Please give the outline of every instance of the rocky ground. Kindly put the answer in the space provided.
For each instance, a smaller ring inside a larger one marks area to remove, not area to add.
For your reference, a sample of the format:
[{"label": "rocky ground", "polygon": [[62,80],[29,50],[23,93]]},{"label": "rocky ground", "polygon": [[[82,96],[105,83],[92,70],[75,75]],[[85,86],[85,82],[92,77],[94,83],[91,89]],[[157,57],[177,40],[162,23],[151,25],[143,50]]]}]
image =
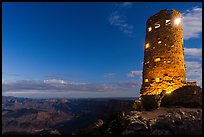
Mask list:
[{"label": "rocky ground", "polygon": [[126,116],[125,114],[123,122],[122,124],[123,130],[121,133],[123,135],[202,135],[202,108],[177,108],[175,107],[169,108],[162,107],[158,109],[153,111],[130,111]]}]

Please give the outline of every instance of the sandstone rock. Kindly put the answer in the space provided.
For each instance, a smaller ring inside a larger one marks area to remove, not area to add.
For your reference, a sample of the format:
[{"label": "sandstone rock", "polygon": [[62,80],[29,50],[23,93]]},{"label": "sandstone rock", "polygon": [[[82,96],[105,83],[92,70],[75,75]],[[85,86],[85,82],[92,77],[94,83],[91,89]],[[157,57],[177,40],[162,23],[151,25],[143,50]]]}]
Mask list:
[{"label": "sandstone rock", "polygon": [[[163,108],[162,111],[156,110],[152,110],[156,112],[153,113],[160,113],[154,118],[148,118],[144,115],[148,115],[152,114],[152,111],[146,111],[145,113],[141,113],[137,115],[134,115],[134,113],[130,114],[130,112],[127,117],[126,115],[124,121],[126,121],[126,124],[124,124],[124,129],[121,133],[123,134],[121,135],[201,135],[202,133],[202,109],[200,108],[197,110],[193,109],[191,110],[188,108],[173,108],[169,109],[167,108]],[[132,123],[130,124],[127,123]]]},{"label": "sandstone rock", "polygon": [[198,86],[184,86],[176,90],[169,95],[165,95],[162,100],[161,102],[161,106],[167,107],[174,106],[191,107],[202,107],[202,89]]}]

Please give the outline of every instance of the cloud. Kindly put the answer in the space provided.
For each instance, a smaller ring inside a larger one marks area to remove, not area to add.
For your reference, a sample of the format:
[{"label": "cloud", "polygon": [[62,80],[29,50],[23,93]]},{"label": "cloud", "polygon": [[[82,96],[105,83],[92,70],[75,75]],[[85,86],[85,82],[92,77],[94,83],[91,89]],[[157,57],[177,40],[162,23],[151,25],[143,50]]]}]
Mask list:
[{"label": "cloud", "polygon": [[197,58],[202,59],[202,48],[184,48],[184,52],[186,57],[189,58]]},{"label": "cloud", "polygon": [[187,81],[196,81],[199,86],[202,86],[202,64],[198,62],[194,61],[187,61],[185,62],[186,66],[186,75]]},{"label": "cloud", "polygon": [[135,71],[130,71],[132,72],[126,75],[128,76],[126,77],[131,78],[139,76],[141,77],[142,73],[142,70],[137,70]]},{"label": "cloud", "polygon": [[134,32],[134,26],[129,24],[124,18],[124,17],[119,14],[118,12],[115,12],[111,14],[109,18],[109,21],[111,25],[118,27],[120,31],[121,31],[125,34],[129,36],[133,36]]},{"label": "cloud", "polygon": [[125,8],[129,8],[133,5],[132,4],[131,2],[125,2],[123,3],[118,6],[118,9],[111,13],[108,20],[109,20],[109,23],[114,26],[119,27],[117,28],[125,34],[131,37],[134,37],[134,26],[128,23],[126,19],[125,18],[127,17],[123,15],[119,12]]},{"label": "cloud", "polygon": [[108,78],[112,78],[117,74],[113,73],[108,73],[104,75],[104,77]]},{"label": "cloud", "polygon": [[131,2],[123,2],[120,6],[119,4],[120,8],[128,8],[132,7],[133,3]]},{"label": "cloud", "polygon": [[7,81],[3,80],[2,81],[2,85],[7,83]]},{"label": "cloud", "polygon": [[199,37],[200,33],[202,33],[202,8],[195,7],[190,10],[186,10],[182,15],[183,15],[183,33],[184,39],[197,38]]},{"label": "cloud", "polygon": [[67,83],[63,80],[51,79],[49,80],[44,80],[44,83],[49,84],[65,84]]},{"label": "cloud", "polygon": [[12,92],[14,93],[15,91],[22,92],[28,92],[29,94],[29,91],[47,92],[48,94],[52,92],[56,92],[60,94],[62,92],[68,92],[66,93],[73,92],[81,92],[83,91],[85,95],[88,92],[102,92],[119,91],[126,90],[138,87],[140,87],[140,83],[137,81],[125,81],[121,82],[105,83],[83,83],[73,82],[69,82],[62,80],[52,79],[50,80],[21,80],[13,82],[2,82],[2,91],[7,93]]}]

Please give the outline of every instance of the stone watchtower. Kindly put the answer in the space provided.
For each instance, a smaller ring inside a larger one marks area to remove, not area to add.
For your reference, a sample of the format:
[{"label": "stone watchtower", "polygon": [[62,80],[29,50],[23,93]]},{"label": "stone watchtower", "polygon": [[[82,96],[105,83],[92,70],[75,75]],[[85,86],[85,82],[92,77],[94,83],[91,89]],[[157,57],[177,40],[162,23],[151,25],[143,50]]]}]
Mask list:
[{"label": "stone watchtower", "polygon": [[141,95],[155,95],[159,94],[164,90],[167,94],[170,93],[176,89],[183,86],[186,82],[186,71],[184,59],[184,53],[182,23],[182,15],[176,10],[161,10],[160,12],[152,16],[147,20],[146,27],[146,37],[144,49],[143,75],[142,73],[143,81],[142,86],[140,92]]}]

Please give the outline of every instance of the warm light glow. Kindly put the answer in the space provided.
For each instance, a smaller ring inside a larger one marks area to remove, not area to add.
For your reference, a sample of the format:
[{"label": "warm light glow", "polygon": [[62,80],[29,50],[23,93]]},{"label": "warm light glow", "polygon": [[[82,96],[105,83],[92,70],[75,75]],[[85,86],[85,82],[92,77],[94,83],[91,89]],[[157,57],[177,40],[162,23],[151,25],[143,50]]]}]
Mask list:
[{"label": "warm light glow", "polygon": [[159,23],[155,23],[155,28],[159,28],[160,26],[160,24]]},{"label": "warm light glow", "polygon": [[160,61],[160,58],[155,58],[154,61],[156,62]]},{"label": "warm light glow", "polygon": [[158,41],[158,44],[161,44],[161,41]]},{"label": "warm light glow", "polygon": [[146,44],[146,49],[149,48],[150,44],[149,46],[149,43]]},{"label": "warm light glow", "polygon": [[148,79],[145,79],[145,82],[148,82]]},{"label": "warm light glow", "polygon": [[170,94],[172,92],[169,90],[165,92],[167,93],[165,94]]},{"label": "warm light glow", "polygon": [[166,25],[170,24],[170,20],[166,20],[165,24],[166,22]]},{"label": "warm light glow", "polygon": [[175,24],[178,25],[180,24],[181,20],[181,18],[176,18],[174,21]]},{"label": "warm light glow", "polygon": [[158,82],[160,81],[160,78],[157,78],[155,79],[157,83]]},{"label": "warm light glow", "polygon": [[148,62],[150,61],[148,61],[144,63],[145,65],[150,63]]},{"label": "warm light glow", "polygon": [[152,29],[150,26],[148,29],[149,33]]}]

